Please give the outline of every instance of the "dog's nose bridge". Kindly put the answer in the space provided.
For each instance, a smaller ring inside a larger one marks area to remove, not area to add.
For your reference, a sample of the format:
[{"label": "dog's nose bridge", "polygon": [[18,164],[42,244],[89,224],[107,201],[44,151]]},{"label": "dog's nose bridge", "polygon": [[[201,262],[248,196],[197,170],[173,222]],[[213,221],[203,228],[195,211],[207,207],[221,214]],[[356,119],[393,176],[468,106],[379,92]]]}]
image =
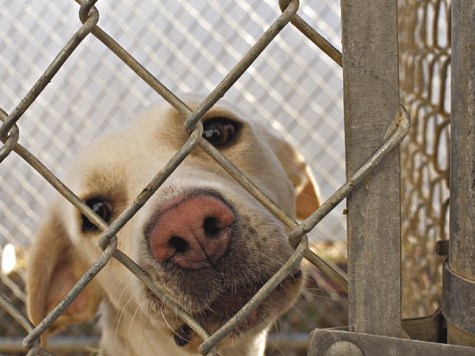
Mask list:
[{"label": "dog's nose bridge", "polygon": [[150,248],[155,258],[159,261],[165,261],[170,260],[183,268],[192,269],[197,269],[212,266],[223,256],[227,249],[231,238],[231,225],[234,221],[234,215],[230,208],[220,199],[214,196],[202,194],[167,204],[168,208],[160,213],[149,236]]}]

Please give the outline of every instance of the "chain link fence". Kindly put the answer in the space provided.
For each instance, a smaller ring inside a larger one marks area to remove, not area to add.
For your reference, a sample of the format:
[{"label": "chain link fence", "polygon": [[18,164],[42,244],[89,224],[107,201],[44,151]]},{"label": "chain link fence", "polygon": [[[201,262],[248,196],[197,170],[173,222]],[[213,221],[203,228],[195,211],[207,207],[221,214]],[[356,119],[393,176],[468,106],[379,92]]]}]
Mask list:
[{"label": "chain link fence", "polygon": [[[308,231],[311,243],[343,241],[346,237],[345,219],[340,201],[377,161],[371,163],[349,180],[345,178],[341,70],[334,52],[333,59],[317,49],[318,36],[308,28],[305,36],[294,26],[289,24],[271,35],[264,33],[278,21],[290,21],[292,1],[283,15],[276,1],[166,1],[116,2],[101,0],[97,4],[101,34],[95,29],[92,36],[87,34],[56,74],[18,121],[20,143],[57,176],[61,177],[79,149],[93,139],[121,126],[160,98],[158,91],[176,104],[187,116],[191,113],[171,93],[193,92],[212,95],[188,118],[188,128],[199,119],[199,113],[218,99],[216,88],[230,72],[236,74],[235,81],[228,81],[225,97],[248,113],[266,120],[303,154],[313,169],[325,203],[310,220],[292,233],[291,241],[302,241],[288,267],[304,257],[325,270],[324,264],[308,250],[303,235]],[[446,1],[413,2],[400,0],[399,4],[401,48],[401,96],[413,119],[413,133],[403,149],[403,210],[404,264],[404,312],[411,316],[425,314],[434,309],[438,295],[439,266],[432,252],[434,240],[446,237],[447,183],[448,95],[444,90],[449,68],[449,40],[441,32],[448,31],[449,5]],[[71,1],[44,2],[19,1],[0,5],[2,49],[0,56],[0,107],[12,116],[21,101],[74,34],[95,19],[83,17],[83,26],[77,14],[79,7]],[[23,280],[28,249],[53,187],[30,166],[37,166],[35,158],[26,163],[19,156],[29,155],[17,146],[17,154],[8,154],[0,166],[0,242],[2,257],[1,289],[21,311],[26,299]],[[339,5],[336,0],[302,2],[298,15],[338,48],[340,41]],[[12,337],[26,334],[4,310],[0,309],[0,335]],[[100,42],[110,43],[105,34],[117,41],[132,57],[112,51]],[[216,338],[198,327],[196,331],[206,340],[203,350],[212,352]],[[379,154],[383,155],[402,139],[406,125],[399,130]],[[134,270],[134,265],[123,256],[118,256],[112,241],[103,264],[113,255]],[[136,68],[123,62],[136,60],[161,83],[142,73],[138,77]],[[264,42],[260,56],[252,55],[247,67],[242,65],[259,40]],[[89,324],[71,332],[75,334],[94,334],[93,327]],[[227,163],[209,148],[208,153],[225,167]],[[16,264],[7,264],[12,248],[16,251]],[[256,190],[255,195],[273,212],[278,213],[278,209],[263,201]],[[334,279],[344,284],[332,271],[327,271]],[[29,337],[27,344],[33,347],[35,337]],[[198,138],[191,138],[192,145],[201,144]],[[293,229],[293,223],[282,217]],[[407,123],[402,113],[400,121]],[[108,243],[102,238],[104,249]],[[74,203],[83,210],[80,202]]]},{"label": "chain link fence", "polygon": [[404,290],[403,297],[403,312],[405,317],[414,317],[432,314],[440,306],[442,265],[441,258],[435,252],[436,241],[448,239],[449,185],[450,96],[450,1],[446,0],[420,1],[399,1],[400,84],[401,101],[409,112],[412,121],[410,134],[401,146],[402,178],[402,239],[403,257],[402,274]]},{"label": "chain link fence", "polygon": [[[221,1],[179,2],[164,1],[159,3],[123,1],[118,2],[98,1],[99,26],[123,47],[144,67],[174,93],[192,92],[205,94],[211,92],[281,14],[278,4],[273,1],[251,1],[247,2]],[[341,71],[338,64],[316,50],[316,46],[293,26],[287,26],[270,43],[251,66],[227,92],[225,98],[251,115],[262,117],[283,134],[309,161],[319,182],[323,199],[328,198],[344,181]],[[105,132],[116,129],[162,98],[114,54],[93,36],[86,36],[41,94],[36,98],[18,123],[21,133],[19,141],[57,176],[61,177],[80,148]],[[0,94],[0,107],[10,114],[81,25],[74,2],[58,1],[51,3],[23,1],[1,5],[3,50],[0,55],[2,86]],[[22,311],[25,303],[24,274],[28,247],[34,238],[36,229],[52,191],[51,186],[17,155],[9,154],[1,164],[0,238],[6,267],[1,275],[3,292]],[[339,8],[337,1],[302,3],[298,14],[337,46],[340,36]],[[311,234],[312,241],[341,241],[346,237],[345,220],[340,207],[325,218]],[[2,309],[2,336],[17,336],[25,334],[21,327]],[[69,331],[74,335],[94,334],[92,325],[83,325]],[[13,247],[17,262],[11,272],[6,263]]]}]

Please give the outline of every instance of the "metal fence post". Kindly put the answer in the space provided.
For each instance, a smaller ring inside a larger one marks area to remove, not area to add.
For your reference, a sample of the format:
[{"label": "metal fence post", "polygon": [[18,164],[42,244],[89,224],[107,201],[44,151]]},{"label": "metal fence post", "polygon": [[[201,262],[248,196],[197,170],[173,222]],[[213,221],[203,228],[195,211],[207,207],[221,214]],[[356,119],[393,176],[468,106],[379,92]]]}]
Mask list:
[{"label": "metal fence post", "polygon": [[454,0],[452,6],[452,101],[451,136],[450,199],[450,236],[449,263],[444,267],[443,284],[443,313],[448,322],[448,342],[461,345],[475,346],[475,202],[475,50],[475,2],[471,0]]},{"label": "metal fence post", "polygon": [[[401,337],[400,294],[400,175],[399,149],[392,152],[365,180],[361,185],[352,192],[347,201],[349,286],[349,317],[350,331],[397,337]],[[399,101],[398,78],[397,9],[395,0],[370,1],[366,0],[345,0],[341,2],[342,20],[343,68],[346,161],[347,177],[357,170],[381,145],[398,110]]]}]

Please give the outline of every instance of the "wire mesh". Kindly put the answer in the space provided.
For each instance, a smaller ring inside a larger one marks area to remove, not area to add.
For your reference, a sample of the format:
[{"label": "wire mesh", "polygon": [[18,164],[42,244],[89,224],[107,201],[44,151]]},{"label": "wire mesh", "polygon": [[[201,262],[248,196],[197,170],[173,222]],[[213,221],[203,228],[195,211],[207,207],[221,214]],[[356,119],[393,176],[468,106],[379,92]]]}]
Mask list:
[{"label": "wire mesh", "polygon": [[[290,239],[297,243],[302,233],[311,232],[311,238],[334,241],[345,238],[344,217],[337,206],[354,184],[354,180],[345,181],[343,166],[343,131],[341,105],[341,72],[336,60],[316,53],[313,38],[308,39],[292,26],[286,26],[230,88],[225,97],[252,114],[266,119],[306,156],[319,182],[326,205],[296,231]],[[417,130],[404,152],[407,167],[404,176],[405,215],[412,217],[404,223],[405,253],[413,257],[404,260],[406,284],[415,288],[405,293],[407,313],[411,315],[434,303],[437,287],[430,286],[438,277],[438,268],[429,257],[432,253],[432,241],[446,237],[444,221],[447,209],[447,166],[444,152],[448,140],[446,79],[449,68],[449,36],[442,33],[449,16],[448,3],[443,1],[423,2],[400,1],[401,55],[401,72],[407,81],[402,84],[402,97],[412,116],[417,118],[415,126]],[[159,4],[143,1],[139,3],[125,0],[119,2],[99,1],[97,5],[101,17],[99,25],[172,92],[211,92],[281,14],[275,1],[199,1],[191,3],[164,1]],[[87,36],[54,77],[51,83],[32,104],[19,124],[22,134],[19,141],[60,177],[79,148],[104,132],[117,128],[158,99],[156,92],[146,84],[92,36]],[[0,5],[3,20],[0,29],[4,49],[0,55],[2,86],[0,93],[0,106],[8,112],[12,111],[81,24],[76,13],[77,6],[65,0],[48,3],[21,1]],[[15,155],[7,155],[0,167],[3,178],[0,182],[0,245],[14,244],[20,259],[22,252],[33,240],[35,227],[41,218],[51,187]],[[335,1],[302,3],[299,13],[308,23],[322,31],[332,43],[339,43],[339,8]],[[19,260],[14,273],[1,273],[2,287],[20,310],[26,298],[23,286],[24,262]],[[325,265],[303,247],[297,259],[303,256],[325,269]],[[428,302],[419,297],[428,291],[432,299]],[[127,263],[126,257],[115,251],[115,257]],[[391,147],[397,144],[404,132],[399,132]],[[423,273],[408,273],[421,265]],[[423,220],[433,222],[430,226],[422,225]],[[413,174],[416,168],[423,168],[417,175]],[[368,169],[378,163],[371,161]]]},{"label": "wire mesh", "polygon": [[409,112],[412,120],[412,127],[408,137],[401,146],[402,176],[402,240],[403,256],[402,274],[403,282],[403,316],[410,317],[428,315],[434,312],[440,304],[441,290],[441,258],[436,255],[435,248],[436,241],[448,239],[449,170],[450,110],[450,1],[444,0],[421,1],[399,1],[400,80],[401,100]]},{"label": "wire mesh", "polygon": [[[260,37],[280,13],[278,4],[272,1],[264,2],[196,2],[192,4],[167,1],[157,4],[144,1],[139,4],[129,1],[118,3],[101,1],[97,4],[101,17],[100,26],[168,87],[177,92],[210,92]],[[271,43],[225,96],[252,114],[264,117],[304,154],[313,166],[324,198],[344,182],[341,113],[341,82],[339,66],[325,56],[317,55],[313,44],[291,26],[287,26]],[[107,49],[89,35],[72,54],[46,88],[31,105],[19,124],[21,132],[20,143],[28,148],[57,175],[61,176],[79,148],[104,132],[117,128],[158,99],[157,95]],[[0,56],[2,85],[0,106],[9,113],[14,108],[81,24],[77,15],[77,6],[68,1],[49,3],[31,3],[25,1],[0,5],[3,20],[0,28],[5,47]],[[2,164],[0,234],[1,244],[12,243],[17,250],[25,250],[34,238],[34,233],[51,190],[50,186],[14,155],[8,155]],[[299,11],[300,15],[315,27],[318,22],[327,38],[338,44],[339,23],[337,2],[319,3],[304,4]],[[23,308],[25,297],[23,285],[24,263],[22,258],[13,273],[2,273],[2,287],[19,308]],[[337,240],[345,237],[344,219],[341,210],[331,214],[320,224],[314,238]],[[9,334],[23,334],[20,330],[14,331],[9,327]]]},{"label": "wire mesh", "polygon": [[[171,6],[164,1],[157,5],[143,2],[138,6],[126,1],[118,5],[99,1],[98,8],[106,14],[99,24],[152,73],[163,80],[164,84],[174,91],[207,93],[212,90],[269,24],[279,9],[272,2],[255,4],[223,2],[192,6],[177,3]],[[279,36],[235,85],[226,97],[254,115],[262,116],[283,132],[313,162],[325,198],[345,180],[342,166],[341,81],[338,66],[323,56],[315,55],[313,45],[290,26]],[[27,111],[31,116],[41,118],[18,123],[23,134],[20,142],[31,148],[35,148],[43,161],[60,176],[69,165],[79,147],[105,131],[116,128],[158,99],[157,95],[96,40],[87,37],[84,44],[75,51],[52,82]],[[2,108],[9,113],[60,49],[79,24],[75,7],[68,1],[47,4],[20,2],[3,7],[2,37],[6,43],[2,55]],[[7,239],[22,245],[28,245],[34,237],[32,231],[46,202],[47,195],[41,194],[35,203],[36,191],[48,190],[46,186],[18,162],[6,163],[4,177],[13,176],[23,188],[1,186],[8,191],[3,202],[2,214],[8,214],[8,218],[2,218],[3,236],[15,234]],[[325,6],[302,6],[302,17],[308,12],[316,23],[326,14],[333,22],[333,29],[321,21],[337,44],[339,23],[335,23],[337,8],[333,2]],[[344,218],[338,216],[325,230],[327,236],[338,239],[344,238]],[[27,221],[20,224],[18,218],[25,209]],[[36,26],[24,27],[32,18],[36,21]],[[45,44],[34,38],[38,34]],[[197,15],[204,7],[203,16]]]}]

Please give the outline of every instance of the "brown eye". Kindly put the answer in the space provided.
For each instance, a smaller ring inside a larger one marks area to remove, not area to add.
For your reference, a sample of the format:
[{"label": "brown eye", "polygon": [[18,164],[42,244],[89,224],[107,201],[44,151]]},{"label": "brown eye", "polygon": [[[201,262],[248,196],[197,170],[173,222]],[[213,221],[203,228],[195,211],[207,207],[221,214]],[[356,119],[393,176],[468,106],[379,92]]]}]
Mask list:
[{"label": "brown eye", "polygon": [[[86,203],[94,212],[106,222],[110,222],[112,216],[113,210],[112,205],[108,202],[102,199],[98,198],[87,199]],[[95,232],[99,231],[98,227],[91,222],[88,218],[82,215],[82,231],[86,233],[89,232]]]},{"label": "brown eye", "polygon": [[217,117],[208,120],[203,123],[203,137],[215,147],[223,145],[231,141],[231,140],[235,135],[239,124],[226,118]]}]

